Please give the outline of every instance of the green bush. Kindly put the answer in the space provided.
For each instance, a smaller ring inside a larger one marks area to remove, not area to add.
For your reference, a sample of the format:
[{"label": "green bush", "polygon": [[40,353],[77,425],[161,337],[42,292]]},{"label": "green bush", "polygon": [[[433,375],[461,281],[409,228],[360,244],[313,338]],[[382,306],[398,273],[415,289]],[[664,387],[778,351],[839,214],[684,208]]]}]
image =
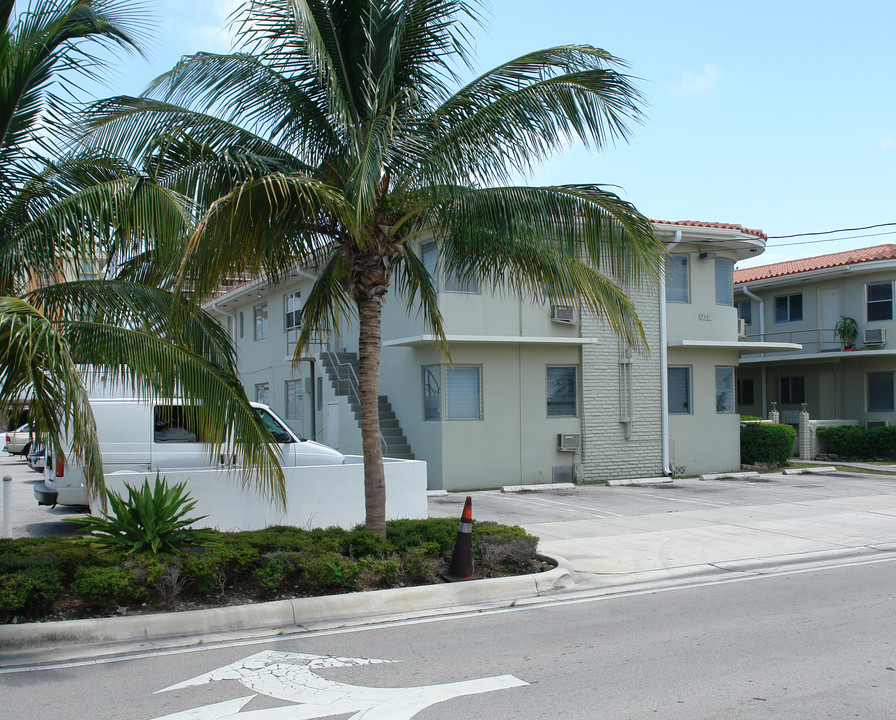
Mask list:
[{"label": "green bush", "polygon": [[860,460],[889,459],[896,458],[896,427],[889,427],[864,428],[857,426],[838,426],[836,427],[817,427],[817,435],[821,440],[827,452],[846,459]]},{"label": "green bush", "polygon": [[31,567],[7,573],[0,578],[0,614],[6,620],[18,614],[35,614],[49,609],[62,591],[60,573],[48,567]]},{"label": "green bush", "polygon": [[387,522],[387,539],[392,545],[396,553],[403,554],[409,549],[424,547],[431,551],[433,556],[438,556],[451,551],[454,545],[458,529],[458,519],[454,518],[429,519],[425,522],[410,520],[395,520]]},{"label": "green bush", "polygon": [[105,606],[115,606],[139,600],[146,595],[146,587],[141,583],[137,574],[133,570],[121,567],[90,567],[81,569],[77,572],[72,588],[77,595],[96,605]]},{"label": "green bush", "polygon": [[774,464],[779,465],[789,461],[793,454],[796,431],[789,425],[781,424],[749,423],[741,426],[741,463],[746,465],[761,464]]}]

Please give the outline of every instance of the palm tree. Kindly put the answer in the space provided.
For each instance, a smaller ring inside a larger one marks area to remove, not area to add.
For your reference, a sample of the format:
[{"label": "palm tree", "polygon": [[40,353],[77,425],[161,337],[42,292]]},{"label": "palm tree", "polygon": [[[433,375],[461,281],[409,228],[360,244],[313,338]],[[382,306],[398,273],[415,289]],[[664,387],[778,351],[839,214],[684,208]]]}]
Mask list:
[{"label": "palm tree", "polygon": [[[151,175],[119,158],[90,151],[66,150],[73,107],[69,101],[75,78],[98,77],[102,64],[84,48],[89,45],[137,49],[135,5],[119,0],[35,0],[17,17],[13,16],[13,0],[0,0],[0,229],[0,408],[27,401],[33,428],[47,435],[51,450],[61,455],[64,439],[70,436],[74,455],[84,464],[90,493],[104,502],[102,464],[87,393],[79,366],[89,364],[117,382],[151,396],[188,398],[200,403],[208,435],[236,443],[239,454],[257,468],[260,491],[284,502],[283,475],[269,444],[270,436],[247,400],[236,376],[233,348],[226,334],[190,299],[159,286],[161,277],[128,277],[131,267],[146,249],[183,247],[196,215],[187,200],[157,183]],[[107,266],[104,279],[78,279],[78,268],[89,261]]]},{"label": "palm tree", "polygon": [[575,138],[597,147],[628,136],[628,124],[640,121],[639,96],[618,59],[592,46],[572,45],[530,52],[462,84],[459,71],[472,63],[468,31],[462,19],[476,20],[472,5],[462,0],[252,0],[235,14],[238,52],[188,56],[140,96],[112,98],[95,106],[91,126],[96,146],[152,160],[164,185],[191,195],[203,212],[178,273],[180,279],[206,298],[225,275],[241,272],[262,273],[277,281],[296,261],[317,267],[319,275],[303,309],[302,343],[351,308],[359,320],[359,370],[367,527],[384,534],[385,489],[377,407],[381,306],[389,289],[401,294],[410,308],[419,303],[430,328],[445,344],[434,285],[415,247],[420,237],[438,237],[443,268],[460,278],[538,298],[549,294],[577,298],[632,343],[644,340],[634,307],[621,288],[656,278],[663,252],[648,221],[631,205],[596,184],[535,187],[508,184]]}]

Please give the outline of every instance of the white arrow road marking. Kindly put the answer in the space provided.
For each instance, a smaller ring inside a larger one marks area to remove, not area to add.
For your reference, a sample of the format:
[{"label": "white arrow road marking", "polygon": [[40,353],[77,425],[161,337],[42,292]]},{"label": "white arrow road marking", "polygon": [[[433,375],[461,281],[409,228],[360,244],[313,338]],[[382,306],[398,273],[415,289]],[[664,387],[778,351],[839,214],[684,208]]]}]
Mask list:
[{"label": "white arrow road marking", "polygon": [[405,688],[377,688],[345,684],[323,678],[315,673],[316,669],[357,666],[392,662],[386,660],[335,657],[271,651],[264,651],[231,664],[158,691],[163,692],[224,680],[236,680],[256,693],[297,704],[269,709],[239,712],[255,695],[166,716],[155,720],[224,720],[231,717],[237,720],[308,720],[355,712],[349,720],[409,720],[424,707],[456,697],[527,685],[527,683],[509,675],[453,683]]}]

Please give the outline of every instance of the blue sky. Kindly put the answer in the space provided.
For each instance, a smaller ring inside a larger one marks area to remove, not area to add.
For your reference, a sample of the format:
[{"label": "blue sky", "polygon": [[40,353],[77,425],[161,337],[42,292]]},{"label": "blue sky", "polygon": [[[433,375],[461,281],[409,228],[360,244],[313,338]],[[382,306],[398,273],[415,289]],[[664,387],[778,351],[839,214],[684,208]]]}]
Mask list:
[{"label": "blue sky", "polygon": [[[529,179],[532,184],[591,182],[618,186],[617,191],[652,219],[738,223],[777,236],[896,222],[896,92],[896,53],[891,35],[896,24],[896,3],[880,0],[855,0],[851,3],[754,0],[748,3],[632,0],[607,4],[593,0],[497,0],[488,7],[487,28],[475,30],[478,69],[484,70],[533,49],[569,43],[593,44],[627,60],[646,101],[644,124],[635,128],[630,144],[595,152],[575,145]],[[137,59],[122,62],[108,94],[137,94],[151,78],[169,68],[182,55],[201,50],[227,51],[230,42],[223,24],[238,0],[153,0],[158,26],[150,63]],[[896,241],[896,226],[812,238],[770,239],[766,253],[749,264],[761,264]],[[830,241],[796,245],[788,243],[820,239]]]}]

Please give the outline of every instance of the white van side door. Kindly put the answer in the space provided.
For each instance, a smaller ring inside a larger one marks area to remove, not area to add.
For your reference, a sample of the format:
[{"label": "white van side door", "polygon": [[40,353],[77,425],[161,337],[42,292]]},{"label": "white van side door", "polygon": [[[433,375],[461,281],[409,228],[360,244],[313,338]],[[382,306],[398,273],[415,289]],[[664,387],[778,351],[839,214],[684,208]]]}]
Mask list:
[{"label": "white van side door", "polygon": [[152,406],[150,434],[151,442],[151,465],[153,470],[203,468],[216,466],[220,459],[210,456],[211,448],[201,436],[201,431],[189,407],[181,404],[163,404],[157,403]]},{"label": "white van side door", "polygon": [[150,437],[151,429],[151,406],[140,402],[132,401],[91,399],[91,408],[96,422],[97,434],[102,456],[104,472],[109,473],[123,470],[146,471],[151,465]]}]

